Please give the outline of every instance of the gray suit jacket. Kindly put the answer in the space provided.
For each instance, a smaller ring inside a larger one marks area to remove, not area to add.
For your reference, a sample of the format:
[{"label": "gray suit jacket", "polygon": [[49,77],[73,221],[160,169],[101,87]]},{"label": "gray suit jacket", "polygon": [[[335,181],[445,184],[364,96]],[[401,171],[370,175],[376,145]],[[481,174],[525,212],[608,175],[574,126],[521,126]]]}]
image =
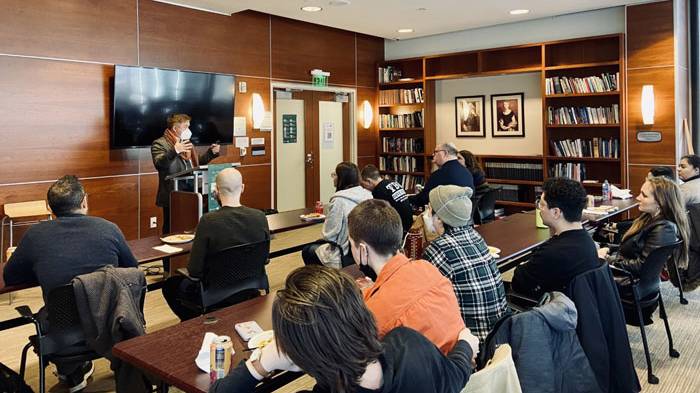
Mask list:
[{"label": "gray suit jacket", "polygon": [[[174,185],[173,181],[166,181],[165,178],[170,175],[183,171],[191,167],[191,163],[183,159],[177,154],[173,145],[163,136],[155,140],[151,147],[152,158],[154,165],[158,171],[159,179],[159,183],[156,201],[156,205],[162,207],[169,206],[169,200],[170,192],[174,190]],[[219,155],[214,153],[209,149],[199,157],[199,165],[205,165],[214,158]],[[188,187],[183,188],[184,191],[192,191],[191,181]]]}]

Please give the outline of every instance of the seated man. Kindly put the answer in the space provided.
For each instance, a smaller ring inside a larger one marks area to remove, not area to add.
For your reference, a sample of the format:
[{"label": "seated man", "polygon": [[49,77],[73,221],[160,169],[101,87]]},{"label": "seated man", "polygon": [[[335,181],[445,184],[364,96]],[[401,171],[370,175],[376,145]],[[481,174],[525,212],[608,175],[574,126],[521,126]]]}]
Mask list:
[{"label": "seated man", "polygon": [[368,307],[375,317],[380,338],[399,325],[409,327],[423,334],[446,354],[454,347],[460,331],[465,327],[451,283],[435,267],[423,260],[410,260],[400,252],[402,237],[401,222],[397,212],[385,201],[373,199],[361,203],[352,210],[348,218],[349,236],[353,258],[363,272],[370,277],[376,277],[374,285],[365,290],[363,296]]},{"label": "seated man", "polygon": [[[207,257],[227,248],[234,246],[265,241],[270,239],[269,229],[266,217],[262,211],[241,205],[240,199],[244,186],[240,172],[233,168],[226,168],[217,175],[215,196],[220,204],[220,209],[203,215],[198,223],[187,268],[190,276],[196,278],[201,278],[205,275]],[[179,275],[167,280],[163,289],[163,295],[174,313],[182,320],[189,319],[199,315],[192,310],[182,306],[180,300],[184,299],[196,302],[199,296],[198,284]],[[258,295],[257,290],[250,290],[226,301],[232,304]]]},{"label": "seated man", "polygon": [[433,153],[433,162],[440,168],[431,174],[427,183],[423,190],[419,193],[410,197],[409,200],[412,205],[417,208],[421,208],[429,203],[429,194],[432,189],[441,185],[455,185],[475,189],[473,177],[469,170],[459,163],[458,158],[458,151],[454,144],[450,143],[445,143],[437,145]]},{"label": "seated man", "polygon": [[[37,283],[41,286],[44,299],[46,299],[52,289],[68,284],[77,276],[93,272],[107,265],[118,267],[136,267],[137,263],[120,229],[114,224],[101,218],[88,216],[87,194],[77,177],[68,175],[61,178],[50,187],[47,194],[48,205],[57,219],[38,223],[28,229],[4,269],[4,278],[6,285],[30,284]],[[70,392],[81,390],[87,385],[87,380],[94,370],[92,362],[83,363],[62,363],[56,365],[59,377],[70,385]],[[40,311],[40,319],[45,320],[46,316]]]},{"label": "seated man", "polygon": [[408,201],[408,197],[403,187],[395,181],[381,178],[379,171],[375,165],[367,165],[362,169],[361,176],[361,183],[364,188],[372,192],[373,198],[387,201],[399,214],[401,218],[404,233],[408,232],[412,225],[413,221],[413,213],[411,205]]},{"label": "seated man", "polygon": [[581,219],[583,210],[586,205],[586,191],[579,182],[570,179],[560,178],[549,178],[543,185],[543,193],[538,203],[543,223],[549,227],[553,237],[533,251],[530,261],[517,267],[512,280],[512,289],[516,292],[532,298],[539,298],[543,293],[551,291],[563,291],[569,282],[577,275],[600,266],[595,244],[589,234],[582,226]]},{"label": "seated man", "polygon": [[444,276],[450,280],[458,299],[463,320],[473,333],[483,341],[499,319],[508,312],[505,290],[495,259],[491,255],[485,241],[470,224],[472,205],[470,198],[472,190],[466,187],[450,186],[440,186],[430,191],[430,204],[434,226],[441,235],[430,243],[424,251],[423,258],[436,266]]}]

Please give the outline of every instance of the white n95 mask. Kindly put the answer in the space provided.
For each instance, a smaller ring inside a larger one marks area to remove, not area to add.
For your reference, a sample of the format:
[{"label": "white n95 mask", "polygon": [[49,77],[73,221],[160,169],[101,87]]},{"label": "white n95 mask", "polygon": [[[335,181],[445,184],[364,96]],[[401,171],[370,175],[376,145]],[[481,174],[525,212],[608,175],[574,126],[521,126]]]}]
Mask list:
[{"label": "white n95 mask", "polygon": [[183,131],[180,137],[182,141],[188,140],[192,137],[192,133],[190,129],[188,127],[187,129]]}]

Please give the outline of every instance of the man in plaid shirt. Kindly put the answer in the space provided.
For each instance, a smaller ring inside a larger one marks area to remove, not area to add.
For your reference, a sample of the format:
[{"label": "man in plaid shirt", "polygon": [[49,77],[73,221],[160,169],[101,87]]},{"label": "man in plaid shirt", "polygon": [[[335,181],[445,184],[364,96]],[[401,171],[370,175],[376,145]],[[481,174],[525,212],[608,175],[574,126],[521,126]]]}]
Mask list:
[{"label": "man in plaid shirt", "polygon": [[496,262],[490,254],[484,239],[470,225],[472,206],[470,198],[472,192],[471,188],[449,185],[436,187],[429,195],[434,226],[441,236],[431,242],[424,252],[423,258],[437,267],[443,275],[450,279],[459,302],[461,314],[468,328],[483,341],[497,321],[508,312],[505,290]]}]

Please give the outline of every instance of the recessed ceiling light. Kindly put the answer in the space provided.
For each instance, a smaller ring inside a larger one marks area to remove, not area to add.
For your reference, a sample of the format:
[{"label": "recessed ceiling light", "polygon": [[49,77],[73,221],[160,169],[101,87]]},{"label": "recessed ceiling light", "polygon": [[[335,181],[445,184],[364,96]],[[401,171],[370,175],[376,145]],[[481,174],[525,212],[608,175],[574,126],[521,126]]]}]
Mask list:
[{"label": "recessed ceiling light", "polygon": [[524,9],[514,9],[516,10],[511,10],[509,13],[512,15],[519,15],[526,14],[530,12],[530,10]]},{"label": "recessed ceiling light", "polygon": [[415,31],[411,28],[403,28],[401,29],[397,29],[398,33],[411,33]]},{"label": "recessed ceiling light", "polygon": [[327,3],[331,6],[342,6],[349,5],[351,1],[347,0],[332,0]]},{"label": "recessed ceiling light", "polygon": [[301,8],[302,11],[311,12],[318,12],[322,10],[322,7],[316,6],[305,6]]}]

